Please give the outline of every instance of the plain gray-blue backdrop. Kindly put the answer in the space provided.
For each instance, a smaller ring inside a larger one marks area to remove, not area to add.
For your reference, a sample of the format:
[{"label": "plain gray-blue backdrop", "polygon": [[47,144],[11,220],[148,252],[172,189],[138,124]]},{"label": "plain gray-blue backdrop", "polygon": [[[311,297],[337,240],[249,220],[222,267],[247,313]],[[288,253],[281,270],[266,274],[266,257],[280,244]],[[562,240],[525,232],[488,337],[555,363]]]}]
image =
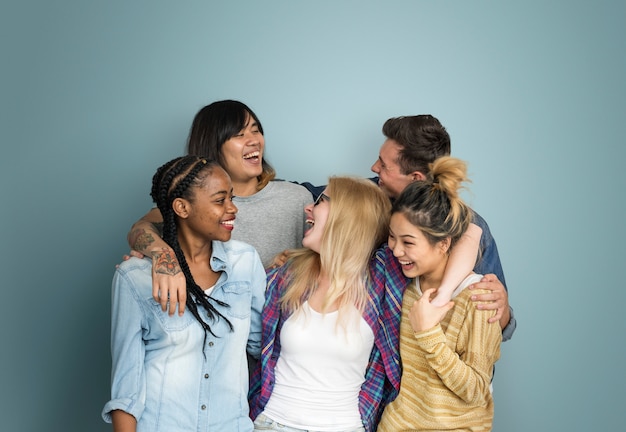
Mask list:
[{"label": "plain gray-blue backdrop", "polygon": [[508,432],[622,430],[626,401],[624,290],[624,180],[626,105],[626,7],[624,1],[325,1],[32,1],[4,0],[0,6],[1,261],[2,271],[0,429],[7,431],[107,431],[99,413],[109,394],[110,283],[115,265],[127,251],[125,237],[130,225],[150,207],[149,185],[156,166],[183,153],[188,129],[196,111],[214,100],[232,98],[244,101],[261,117],[266,133],[267,157],[282,178],[324,184],[332,174],[368,175],[383,140],[381,126],[388,117],[432,112],[447,126],[452,138],[453,154],[468,161],[472,182],[468,200],[488,221],[497,241],[518,322],[515,338],[503,345],[495,376],[495,430]]}]

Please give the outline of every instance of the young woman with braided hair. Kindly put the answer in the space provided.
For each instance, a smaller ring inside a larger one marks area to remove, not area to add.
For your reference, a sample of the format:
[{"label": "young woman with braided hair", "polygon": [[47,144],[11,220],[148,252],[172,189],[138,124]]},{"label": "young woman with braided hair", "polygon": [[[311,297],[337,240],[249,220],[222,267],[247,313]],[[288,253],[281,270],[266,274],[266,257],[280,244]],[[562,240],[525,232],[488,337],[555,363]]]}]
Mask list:
[{"label": "young woman with braided hair", "polygon": [[[232,100],[220,100],[212,103],[202,108],[193,119],[187,143],[187,154],[206,157],[218,161],[231,178],[234,190],[234,202],[240,210],[232,237],[254,246],[261,257],[264,266],[268,267],[275,256],[284,250],[300,247],[305,227],[303,207],[313,201],[311,194],[302,186],[286,181],[275,180],[275,172],[265,157],[265,139],[262,125],[256,114],[244,103]],[[161,240],[159,226],[163,219],[158,209],[152,209],[133,225],[128,235],[129,245],[134,252],[153,256],[156,265],[161,259],[167,262],[168,266],[154,265],[153,294],[164,308],[169,298],[169,313],[174,314],[176,310],[182,315],[185,303],[184,279],[169,246]]]},{"label": "young woman with braided hair", "polygon": [[478,309],[471,297],[476,292],[467,287],[481,280],[482,276],[471,272],[455,290],[451,301],[440,307],[432,303],[440,286],[451,251],[472,221],[472,212],[459,196],[459,191],[466,178],[466,166],[463,161],[449,157],[443,157],[434,161],[427,180],[412,183],[405,188],[393,205],[390,225],[389,246],[402,268],[404,275],[415,280],[404,291],[400,329],[400,354],[402,361],[402,375],[399,394],[385,409],[377,431],[442,431],[446,430],[481,431],[491,430],[494,406],[490,387],[494,363],[499,359],[502,335],[499,327],[487,323],[496,311]]},{"label": "young woman with braided hair", "polygon": [[247,403],[248,381],[246,351],[255,358],[260,356],[261,318],[265,287],[265,272],[258,253],[248,244],[230,239],[237,208],[232,201],[232,184],[229,176],[218,163],[194,155],[177,158],[161,166],[154,175],[151,195],[163,216],[163,238],[176,256],[186,282],[186,303],[189,313],[170,317],[152,295],[152,259],[132,257],[118,266],[113,281],[112,322],[112,397],[103,410],[103,419],[112,423],[115,432],[172,432],[198,430],[253,431]]}]

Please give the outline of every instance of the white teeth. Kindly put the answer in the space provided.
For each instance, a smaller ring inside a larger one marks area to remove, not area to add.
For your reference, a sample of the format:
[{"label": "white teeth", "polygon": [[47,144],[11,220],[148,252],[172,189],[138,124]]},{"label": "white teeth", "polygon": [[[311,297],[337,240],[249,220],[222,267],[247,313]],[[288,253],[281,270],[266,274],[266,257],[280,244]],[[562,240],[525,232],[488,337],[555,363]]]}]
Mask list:
[{"label": "white teeth", "polygon": [[222,221],[222,224],[226,225],[230,225],[230,226],[234,225],[234,220],[230,220],[226,221]]},{"label": "white teeth", "polygon": [[313,222],[315,221],[311,219],[307,219],[305,223],[310,225],[313,226],[315,222]]},{"label": "white teeth", "polygon": [[409,265],[413,262],[409,261],[405,261],[399,260],[399,263],[402,265]]},{"label": "white teeth", "polygon": [[243,156],[244,159],[248,159],[255,158],[260,156],[260,152],[258,151],[254,151],[256,152],[249,153]]}]

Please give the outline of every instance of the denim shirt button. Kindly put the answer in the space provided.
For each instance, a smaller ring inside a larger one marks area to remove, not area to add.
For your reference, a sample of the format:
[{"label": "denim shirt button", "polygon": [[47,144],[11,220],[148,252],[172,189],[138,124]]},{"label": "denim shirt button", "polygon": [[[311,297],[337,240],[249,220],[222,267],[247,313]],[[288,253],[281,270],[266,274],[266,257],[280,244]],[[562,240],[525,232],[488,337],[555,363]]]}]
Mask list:
[{"label": "denim shirt button", "polygon": [[206,405],[202,405],[201,408],[202,410],[206,410]]},{"label": "denim shirt button", "polygon": [[209,347],[213,347],[214,346],[214,342],[211,341],[208,343]]},{"label": "denim shirt button", "polygon": [[205,373],[204,376],[205,379],[208,379],[209,378],[209,374],[207,373]]}]

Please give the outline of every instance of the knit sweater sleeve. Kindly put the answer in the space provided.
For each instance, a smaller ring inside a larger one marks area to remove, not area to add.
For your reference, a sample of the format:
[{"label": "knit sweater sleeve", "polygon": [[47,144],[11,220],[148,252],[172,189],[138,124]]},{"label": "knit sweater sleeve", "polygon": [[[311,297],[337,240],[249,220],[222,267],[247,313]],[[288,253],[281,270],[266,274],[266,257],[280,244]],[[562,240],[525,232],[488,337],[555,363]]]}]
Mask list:
[{"label": "knit sweater sleeve", "polygon": [[[454,299],[455,303],[447,333],[452,334],[458,333],[456,344],[456,348],[447,342],[446,335],[439,324],[432,328],[414,334],[418,344],[418,348],[424,352],[428,363],[437,373],[446,387],[467,403],[474,404],[481,404],[485,402],[490,390],[493,367],[500,355],[501,332],[499,326],[488,323],[488,319],[495,311],[480,310],[476,309],[476,304],[469,299],[470,293],[465,292]],[[479,294],[474,291],[470,294]],[[459,326],[455,331],[454,326]]]}]

